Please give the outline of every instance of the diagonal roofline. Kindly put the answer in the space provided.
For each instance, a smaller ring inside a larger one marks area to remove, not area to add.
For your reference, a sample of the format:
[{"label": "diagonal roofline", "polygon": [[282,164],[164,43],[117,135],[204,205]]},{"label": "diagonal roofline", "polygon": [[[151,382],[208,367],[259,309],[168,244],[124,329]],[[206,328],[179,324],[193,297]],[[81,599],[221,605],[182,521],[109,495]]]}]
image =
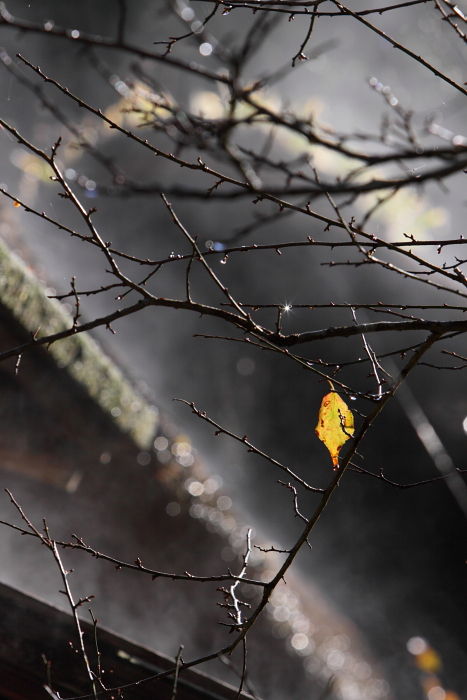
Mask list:
[{"label": "diagonal roofline", "polygon": [[[147,450],[151,445],[159,426],[159,413],[157,408],[149,403],[137,392],[132,384],[119,368],[100,348],[97,342],[87,333],[78,333],[50,345],[47,350],[57,362],[86,392],[116,424],[124,433],[128,433],[136,445],[142,450]],[[45,288],[19,257],[0,240],[0,305],[7,309],[27,332],[39,336],[68,329],[73,325],[73,318],[59,301],[48,297]]]}]

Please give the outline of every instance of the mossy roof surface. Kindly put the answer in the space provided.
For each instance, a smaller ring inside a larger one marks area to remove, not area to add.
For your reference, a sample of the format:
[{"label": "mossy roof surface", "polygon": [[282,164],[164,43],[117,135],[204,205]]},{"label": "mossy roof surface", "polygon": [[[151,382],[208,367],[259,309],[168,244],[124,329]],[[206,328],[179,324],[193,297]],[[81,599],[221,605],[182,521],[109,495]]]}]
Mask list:
[{"label": "mossy roof surface", "polygon": [[[157,430],[159,420],[157,407],[151,405],[137,392],[132,384],[119,368],[100,348],[97,342],[87,333],[78,333],[51,344],[48,350],[61,368],[66,371],[84,388],[87,393],[112,419],[123,432],[128,433],[139,448],[145,450],[149,448]],[[27,331],[40,337],[60,332],[73,326],[73,317],[64,308],[60,302],[47,296],[45,288],[17,255],[12,252],[4,243],[0,241],[0,302]]]}]

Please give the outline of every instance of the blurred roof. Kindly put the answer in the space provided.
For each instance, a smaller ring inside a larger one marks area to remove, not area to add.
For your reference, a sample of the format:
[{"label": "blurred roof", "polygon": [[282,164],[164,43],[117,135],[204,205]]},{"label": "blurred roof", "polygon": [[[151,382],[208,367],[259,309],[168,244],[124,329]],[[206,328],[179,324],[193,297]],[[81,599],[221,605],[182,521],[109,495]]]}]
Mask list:
[{"label": "blurred roof", "polygon": [[[73,650],[78,644],[77,630],[72,616],[38,599],[8,586],[0,584],[0,697],[15,700],[33,700],[50,697],[44,687],[48,683],[46,663],[51,659],[50,676],[53,691],[62,697],[87,695],[91,691],[82,657]],[[108,630],[98,628],[97,636],[105,682],[108,687],[121,687],[175,667],[174,660],[150,650]],[[238,691],[233,687],[196,670],[189,669],[180,674],[177,685],[177,700],[236,700]],[[174,678],[171,676],[158,680],[131,688],[131,697],[136,700],[150,697],[159,700],[171,700],[173,693]],[[95,655],[94,628],[90,622],[81,621],[89,655]],[[252,696],[242,693],[240,697],[246,699]]]},{"label": "blurred roof", "polygon": [[[129,434],[136,445],[143,450],[149,447],[157,429],[158,423],[158,412],[141,395],[108,356],[101,351],[97,342],[85,333],[78,333],[49,346],[48,351],[61,369],[65,369],[75,381],[79,383],[104,412],[111,415],[120,429]],[[60,302],[48,296],[48,291],[19,257],[0,241],[0,304],[9,311],[19,324],[30,334],[38,337],[66,330],[73,325],[73,317]]]}]

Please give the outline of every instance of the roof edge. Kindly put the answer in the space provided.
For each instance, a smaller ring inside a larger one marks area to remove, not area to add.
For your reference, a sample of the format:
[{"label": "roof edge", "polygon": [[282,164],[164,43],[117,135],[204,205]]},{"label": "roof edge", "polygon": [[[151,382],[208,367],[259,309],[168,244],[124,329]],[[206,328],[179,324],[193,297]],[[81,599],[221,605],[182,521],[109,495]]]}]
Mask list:
[{"label": "roof edge", "polygon": [[[159,411],[142,397],[111,359],[101,350],[98,343],[86,332],[81,332],[51,344],[47,350],[57,362],[58,367],[65,370],[110,417],[122,431],[128,434],[140,449],[145,450],[150,447],[159,425]],[[21,259],[0,240],[0,302],[27,331],[40,337],[70,329],[73,324],[73,317],[58,300],[49,298],[44,287]]]}]

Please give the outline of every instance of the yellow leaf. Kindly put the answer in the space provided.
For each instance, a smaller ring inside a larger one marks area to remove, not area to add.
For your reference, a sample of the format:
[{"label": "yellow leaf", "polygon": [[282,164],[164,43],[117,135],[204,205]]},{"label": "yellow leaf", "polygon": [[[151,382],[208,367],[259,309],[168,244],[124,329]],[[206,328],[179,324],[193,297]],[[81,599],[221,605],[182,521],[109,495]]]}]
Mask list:
[{"label": "yellow leaf", "polygon": [[343,445],[354,433],[354,419],[351,411],[343,400],[335,391],[332,391],[323,398],[319,412],[318,423],[315,431],[319,439],[323,441],[330,452],[335,470],[338,468],[338,455]]}]

